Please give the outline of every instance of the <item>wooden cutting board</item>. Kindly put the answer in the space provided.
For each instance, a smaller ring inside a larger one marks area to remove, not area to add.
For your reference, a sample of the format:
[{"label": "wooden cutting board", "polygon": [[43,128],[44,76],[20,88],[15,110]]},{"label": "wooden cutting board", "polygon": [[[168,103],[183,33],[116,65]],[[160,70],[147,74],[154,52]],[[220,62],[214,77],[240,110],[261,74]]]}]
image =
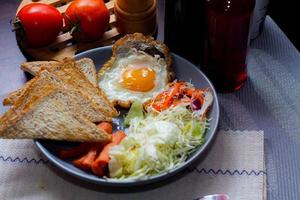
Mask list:
[{"label": "wooden cutting board", "polygon": [[[101,39],[97,41],[89,43],[79,43],[75,41],[72,37],[69,32],[64,33],[60,33],[55,42],[54,42],[48,46],[40,48],[31,48],[22,43],[19,43],[20,48],[27,54],[31,56],[35,60],[60,60],[66,57],[72,57],[76,54],[80,52],[88,50],[94,48],[112,44],[115,40],[121,37],[115,26],[115,16],[113,12],[114,1],[112,0],[105,3],[110,12],[110,20],[109,24],[110,26],[108,30],[106,31]],[[34,2],[38,2],[45,3],[51,5],[55,7],[63,14],[67,8],[72,1],[73,0],[23,0],[18,8],[17,12],[24,6],[30,3]]]}]

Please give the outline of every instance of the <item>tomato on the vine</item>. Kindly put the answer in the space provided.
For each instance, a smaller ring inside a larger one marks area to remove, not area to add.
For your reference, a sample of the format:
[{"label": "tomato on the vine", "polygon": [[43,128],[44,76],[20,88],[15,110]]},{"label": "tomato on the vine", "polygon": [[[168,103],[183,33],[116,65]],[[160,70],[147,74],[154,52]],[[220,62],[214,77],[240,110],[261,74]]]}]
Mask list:
[{"label": "tomato on the vine", "polygon": [[108,10],[103,0],[74,0],[67,9],[64,15],[64,20],[66,25],[66,29],[70,31],[73,37],[78,40],[84,42],[89,42],[94,41],[100,39],[108,27],[110,15]]},{"label": "tomato on the vine", "polygon": [[35,47],[40,47],[48,45],[52,43],[57,37],[62,28],[63,24],[62,17],[61,13],[54,7],[46,4],[40,3],[32,3],[25,6],[17,13],[17,17],[14,21],[15,30],[17,31],[17,35],[21,38],[20,39],[30,46]]}]

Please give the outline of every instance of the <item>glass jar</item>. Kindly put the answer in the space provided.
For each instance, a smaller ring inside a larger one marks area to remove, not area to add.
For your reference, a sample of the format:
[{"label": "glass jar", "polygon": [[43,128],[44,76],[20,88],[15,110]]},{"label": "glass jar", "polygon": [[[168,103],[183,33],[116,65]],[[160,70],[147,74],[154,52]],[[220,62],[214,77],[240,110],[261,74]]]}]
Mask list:
[{"label": "glass jar", "polygon": [[205,7],[206,18],[205,29],[204,62],[201,67],[204,72],[210,79],[216,87],[217,91],[224,92],[229,92],[237,90],[243,85],[247,78],[246,61],[247,49],[249,42],[249,32],[250,22],[255,4],[255,0],[205,0]]}]

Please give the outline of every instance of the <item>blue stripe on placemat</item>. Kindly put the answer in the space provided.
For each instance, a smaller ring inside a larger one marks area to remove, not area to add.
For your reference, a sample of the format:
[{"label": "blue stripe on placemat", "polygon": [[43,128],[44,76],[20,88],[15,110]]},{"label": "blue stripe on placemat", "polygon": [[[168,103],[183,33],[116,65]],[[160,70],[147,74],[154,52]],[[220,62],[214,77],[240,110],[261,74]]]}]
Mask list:
[{"label": "blue stripe on placemat", "polygon": [[240,170],[236,169],[232,171],[233,170],[223,169],[210,169],[200,168],[202,169],[195,168],[191,168],[193,169],[188,168],[188,171],[192,172],[195,171],[196,173],[203,174],[223,175],[228,175],[232,176],[237,175],[241,176],[243,175],[252,176],[256,176],[267,175],[267,173],[265,171],[261,170],[258,171],[254,170],[249,170],[251,171],[245,170]]},{"label": "blue stripe on placemat", "polygon": [[[191,172],[195,172],[200,174],[204,174],[223,175],[228,175],[232,176],[237,175],[243,176],[241,175],[254,176],[266,175],[266,172],[261,170],[260,171],[250,170],[251,171],[244,170],[240,170],[236,169],[232,171],[227,169],[226,170],[222,169],[216,169],[218,170],[212,169],[204,169],[206,168],[199,169],[195,167],[193,168],[187,168],[187,171]],[[41,159],[39,159],[24,157],[25,158],[7,156],[7,157],[0,155],[0,162],[21,163],[34,164],[38,165],[39,164],[46,164],[50,161],[49,160]]]},{"label": "blue stripe on placemat", "polygon": [[20,163],[35,164],[39,165],[37,164],[46,164],[50,161],[49,160],[41,159],[43,158],[39,159],[24,157],[25,158],[16,157],[6,156],[0,155],[0,163],[1,161],[3,162]]}]

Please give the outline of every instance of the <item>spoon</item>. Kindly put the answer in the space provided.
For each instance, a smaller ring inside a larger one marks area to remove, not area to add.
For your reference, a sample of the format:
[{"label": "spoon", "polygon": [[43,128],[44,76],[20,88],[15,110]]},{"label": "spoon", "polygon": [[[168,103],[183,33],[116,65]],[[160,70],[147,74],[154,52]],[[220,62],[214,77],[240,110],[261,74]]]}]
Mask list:
[{"label": "spoon", "polygon": [[196,200],[229,200],[229,196],[225,194],[212,194],[214,195],[209,195],[195,199]]}]

